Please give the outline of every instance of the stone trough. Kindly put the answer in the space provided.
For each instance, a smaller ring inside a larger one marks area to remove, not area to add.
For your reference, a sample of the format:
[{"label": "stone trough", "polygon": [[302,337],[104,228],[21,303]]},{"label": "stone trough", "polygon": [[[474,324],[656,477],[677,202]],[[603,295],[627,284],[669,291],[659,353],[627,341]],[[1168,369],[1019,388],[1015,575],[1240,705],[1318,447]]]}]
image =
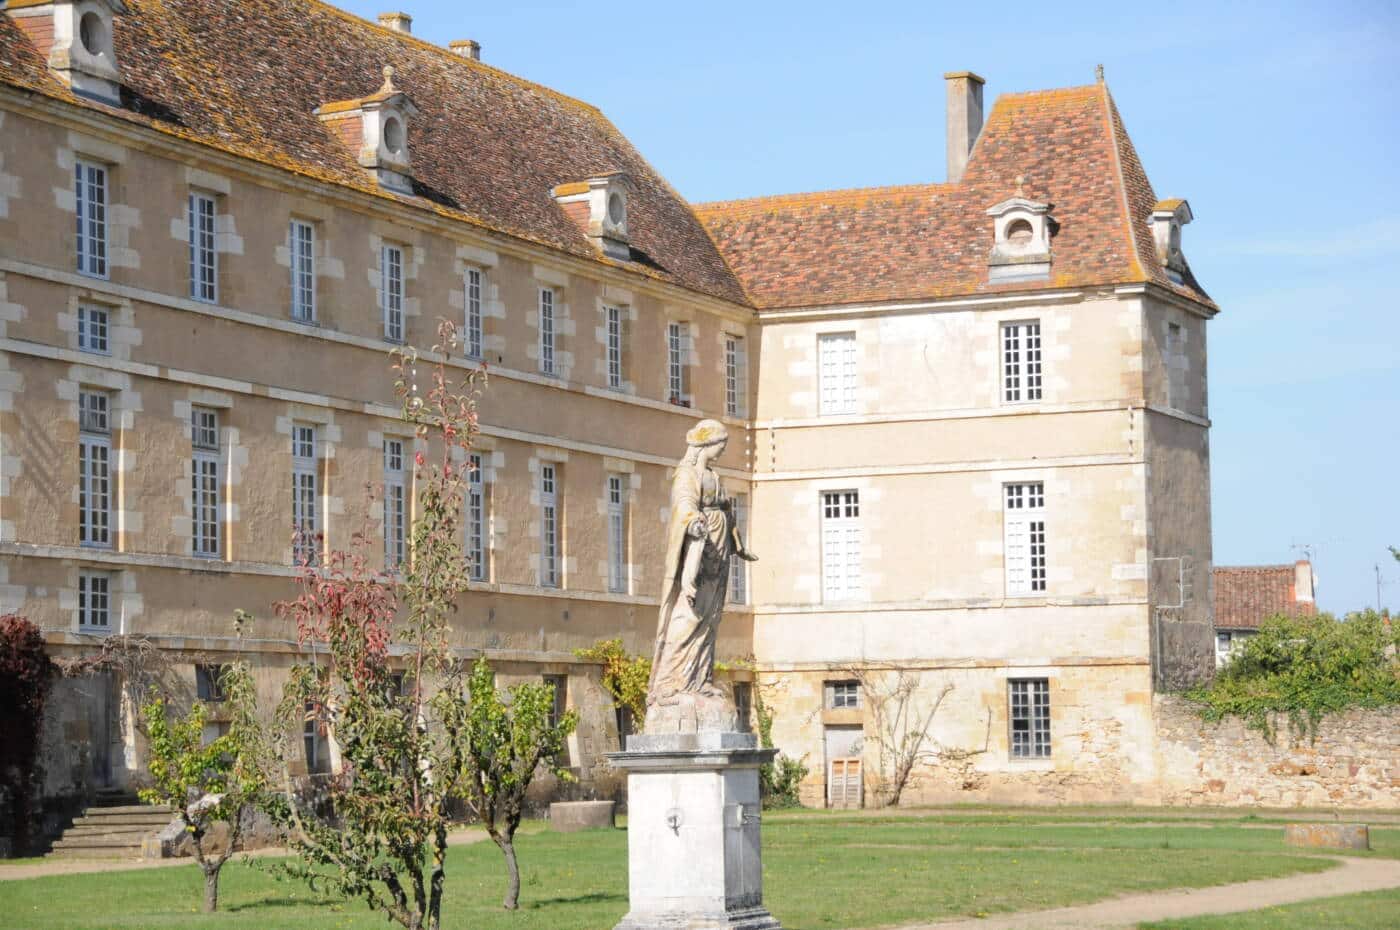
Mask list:
[{"label": "stone trough", "polygon": [[614,814],[615,802],[611,801],[552,802],[549,807],[549,819],[550,827],[553,831],[566,833],[592,829],[613,828],[615,824]]},{"label": "stone trough", "polygon": [[1361,824],[1328,823],[1297,823],[1285,825],[1285,841],[1287,845],[1306,848],[1326,848],[1366,850],[1370,848],[1368,825]]}]

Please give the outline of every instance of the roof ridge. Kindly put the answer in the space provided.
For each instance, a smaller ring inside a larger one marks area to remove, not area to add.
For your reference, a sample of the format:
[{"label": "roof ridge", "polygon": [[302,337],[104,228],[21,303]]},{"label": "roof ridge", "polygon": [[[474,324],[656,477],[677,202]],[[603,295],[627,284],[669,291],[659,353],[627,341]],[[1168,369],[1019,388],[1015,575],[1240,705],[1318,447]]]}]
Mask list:
[{"label": "roof ridge", "polygon": [[410,42],[432,51],[442,58],[448,59],[459,65],[477,69],[505,78],[526,88],[600,115],[603,111],[595,105],[477,59],[467,58],[420,37],[388,28],[343,9],[326,0],[303,0],[303,2],[314,5],[328,11],[341,18],[389,35],[400,41]]},{"label": "roof ridge", "polygon": [[959,185],[940,182],[839,189],[790,193],[698,203],[692,206],[698,212],[714,213],[739,211],[786,204],[801,205],[805,203],[816,204],[834,201],[851,200],[884,195],[907,195],[956,189]]},{"label": "roof ridge", "polygon": [[1296,563],[1278,563],[1280,564],[1260,565],[1217,565],[1213,566],[1213,570],[1218,571],[1224,570],[1237,571],[1257,571],[1261,572],[1265,571],[1292,570],[1296,567]]}]

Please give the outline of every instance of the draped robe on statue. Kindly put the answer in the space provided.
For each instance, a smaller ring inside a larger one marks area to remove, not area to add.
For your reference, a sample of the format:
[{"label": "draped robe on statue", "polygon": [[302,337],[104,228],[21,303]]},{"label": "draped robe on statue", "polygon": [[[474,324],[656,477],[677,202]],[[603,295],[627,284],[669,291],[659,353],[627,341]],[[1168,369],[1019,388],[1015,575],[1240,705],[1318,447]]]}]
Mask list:
[{"label": "draped robe on statue", "polygon": [[[717,475],[711,469],[683,463],[678,466],[673,481],[657,640],[648,695],[647,732],[703,729],[733,729],[735,716],[728,693],[713,682],[716,639],[727,591],[730,559],[736,548],[731,507]],[[698,538],[689,533],[698,520],[704,533]],[[688,566],[695,570],[693,587],[687,584]]]}]

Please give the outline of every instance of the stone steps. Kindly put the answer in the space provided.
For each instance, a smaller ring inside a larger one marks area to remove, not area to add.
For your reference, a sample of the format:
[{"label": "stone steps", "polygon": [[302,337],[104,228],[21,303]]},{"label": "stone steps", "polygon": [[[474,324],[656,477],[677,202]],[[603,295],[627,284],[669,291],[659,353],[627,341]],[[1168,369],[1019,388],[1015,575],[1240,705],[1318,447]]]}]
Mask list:
[{"label": "stone steps", "polygon": [[132,859],[141,858],[145,841],[165,828],[174,816],[173,808],[163,805],[141,805],[127,793],[115,792],[100,792],[93,805],[87,808],[52,847],[49,856],[57,858],[111,858]]}]

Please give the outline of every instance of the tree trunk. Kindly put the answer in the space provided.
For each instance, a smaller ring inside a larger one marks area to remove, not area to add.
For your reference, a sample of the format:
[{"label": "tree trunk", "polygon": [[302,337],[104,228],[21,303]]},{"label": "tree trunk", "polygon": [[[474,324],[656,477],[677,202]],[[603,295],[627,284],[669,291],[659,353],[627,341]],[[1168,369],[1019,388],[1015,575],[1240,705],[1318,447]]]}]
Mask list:
[{"label": "tree trunk", "polygon": [[206,913],[212,913],[217,910],[218,898],[218,886],[220,867],[205,870],[205,883],[202,910]]},{"label": "tree trunk", "polygon": [[513,838],[498,838],[497,841],[505,856],[508,873],[508,888],[503,904],[504,908],[510,910],[518,909],[518,904],[520,885],[520,876],[516,853],[513,846]]}]

